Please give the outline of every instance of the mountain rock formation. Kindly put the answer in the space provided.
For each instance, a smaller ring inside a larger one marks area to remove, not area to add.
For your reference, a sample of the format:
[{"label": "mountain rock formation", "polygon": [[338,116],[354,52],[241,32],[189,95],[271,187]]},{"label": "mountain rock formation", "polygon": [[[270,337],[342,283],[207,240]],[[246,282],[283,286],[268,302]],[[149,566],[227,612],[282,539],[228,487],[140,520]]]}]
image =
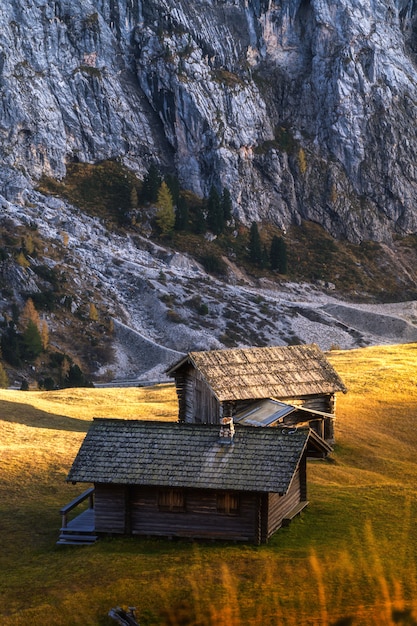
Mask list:
[{"label": "mountain rock formation", "polygon": [[[404,239],[406,251],[397,255],[398,237],[417,233],[417,124],[417,2],[410,0],[145,0],[8,0],[0,3],[0,305],[2,329],[8,326],[29,296],[46,306],[42,314],[48,325],[53,350],[70,353],[96,381],[114,378],[161,379],[166,365],[186,351],[237,345],[276,345],[315,341],[324,349],[337,346],[347,348],[381,342],[415,341],[417,336],[417,303],[389,305],[381,312],[379,305],[346,305],[334,284],[298,284],[246,275],[226,253],[227,276],[211,277],[196,260],[151,241],[138,229],[111,231],[103,220],[86,214],[63,199],[39,192],[52,187],[37,185],[42,176],[64,180],[69,164],[117,160],[142,178],[153,163],[165,174],[176,174],[182,187],[206,198],[212,186],[231,191],[234,216],[248,226],[254,221],[273,224],[283,231],[307,219],[324,227],[332,236],[354,243],[376,240],[365,245],[387,252],[379,269],[398,282],[398,294],[415,293],[415,238]],[[45,354],[33,366],[24,366],[35,382],[48,374]],[[349,271],[374,275],[364,256],[350,258]],[[23,376],[14,370],[18,384]]]},{"label": "mountain rock formation", "polygon": [[417,102],[417,2],[411,0],[195,0],[8,0],[0,5],[0,193],[9,201],[19,200],[26,189],[43,174],[63,178],[68,162],[118,158],[141,175],[154,160],[163,169],[177,172],[182,185],[203,196],[213,184],[231,189],[235,214],[244,222],[271,221],[283,228],[304,218],[321,223],[332,235],[356,241],[367,239],[389,241],[394,232],[400,235],[417,231],[417,126],[414,122]]}]

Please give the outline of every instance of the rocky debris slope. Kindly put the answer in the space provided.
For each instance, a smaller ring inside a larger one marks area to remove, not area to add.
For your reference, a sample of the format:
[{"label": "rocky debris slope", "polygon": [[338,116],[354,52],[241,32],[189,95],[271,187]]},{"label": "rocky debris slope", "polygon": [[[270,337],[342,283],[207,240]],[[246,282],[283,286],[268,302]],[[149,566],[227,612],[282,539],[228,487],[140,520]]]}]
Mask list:
[{"label": "rocky debris slope", "polygon": [[70,160],[91,162],[107,158],[119,158],[141,175],[152,161],[177,173],[183,186],[205,196],[212,184],[231,189],[235,213],[243,222],[270,221],[283,228],[307,218],[323,225],[334,235],[357,241],[369,238],[388,242],[394,231],[400,235],[417,231],[417,168],[417,128],[414,122],[417,99],[417,9],[413,0],[283,0],[174,0],[8,0],[0,5],[0,193],[9,201],[18,201],[31,183],[43,174],[62,178]]},{"label": "rocky debris slope", "polygon": [[[21,297],[43,288],[32,269],[39,264],[65,271],[65,287],[71,303],[71,315],[82,315],[91,301],[114,320],[113,348],[115,358],[93,364],[94,381],[107,381],[111,379],[160,380],[165,378],[164,370],[185,352],[234,346],[279,345],[316,342],[324,351],[332,347],[351,348],[376,343],[395,343],[405,341],[417,341],[417,305],[414,301],[400,305],[359,305],[354,308],[312,285],[267,281],[252,281],[229,265],[229,275],[224,281],[210,276],[191,258],[164,248],[138,236],[109,232],[98,219],[89,217],[64,201],[34,192],[26,194],[25,206],[2,201],[0,218],[29,229],[36,223],[36,233],[43,242],[43,249],[26,269],[8,260],[0,262],[3,294],[14,289]],[[46,313],[51,342],[60,348],[59,341],[69,332],[68,321],[52,313]],[[4,294],[1,302],[2,312],[11,306]]]}]

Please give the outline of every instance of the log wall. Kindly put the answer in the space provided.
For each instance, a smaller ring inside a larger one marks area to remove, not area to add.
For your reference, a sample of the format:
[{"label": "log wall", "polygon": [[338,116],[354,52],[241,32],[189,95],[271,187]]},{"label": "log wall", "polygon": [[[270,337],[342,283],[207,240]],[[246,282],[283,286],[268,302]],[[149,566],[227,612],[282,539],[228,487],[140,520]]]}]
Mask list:
[{"label": "log wall", "polygon": [[267,537],[262,537],[262,541],[266,541],[276,530],[282,526],[282,523],[287,514],[301,502],[306,500],[306,481],[305,460],[304,458],[302,464],[295,474],[289,489],[285,495],[281,495],[274,493],[268,494],[267,520]]},{"label": "log wall", "polygon": [[117,533],[123,533],[127,532],[126,519],[127,495],[127,487],[122,485],[113,485],[95,484],[95,526],[96,532]]},{"label": "log wall", "polygon": [[[179,420],[190,423],[201,423],[218,424],[220,417],[220,407],[218,402],[210,389],[198,371],[194,369],[189,369],[186,375],[182,376],[180,383],[178,377],[176,382],[177,386],[177,393],[179,398]],[[179,383],[181,388],[178,388]]]},{"label": "log wall", "polygon": [[239,512],[236,516],[218,512],[216,492],[209,490],[198,490],[190,489],[184,490],[184,498],[185,510],[181,512],[160,511],[158,505],[158,490],[150,487],[133,486],[130,492],[131,529],[133,534],[234,540],[257,541],[257,505],[258,499],[256,494],[239,493]]}]

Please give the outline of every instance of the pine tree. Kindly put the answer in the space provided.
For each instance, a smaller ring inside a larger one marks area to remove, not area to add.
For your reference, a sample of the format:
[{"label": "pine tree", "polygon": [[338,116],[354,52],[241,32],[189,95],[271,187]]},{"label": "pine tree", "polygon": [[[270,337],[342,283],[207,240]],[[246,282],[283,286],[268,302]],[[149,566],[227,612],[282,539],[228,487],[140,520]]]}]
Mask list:
[{"label": "pine tree", "polygon": [[14,322],[10,321],[7,329],[3,333],[1,337],[1,351],[4,359],[11,365],[19,367],[21,364],[21,343],[19,335],[16,331]]},{"label": "pine tree", "polygon": [[151,164],[147,173],[144,178],[142,188],[141,194],[141,198],[142,202],[146,203],[147,202],[151,203],[156,202],[158,197],[158,193],[161,183],[161,177],[158,169],[155,164]]},{"label": "pine tree", "polygon": [[42,351],[42,341],[41,336],[39,330],[37,326],[33,320],[29,320],[29,321],[22,335],[23,349],[24,353],[24,357],[30,360],[36,359],[40,355]]},{"label": "pine tree", "polygon": [[170,191],[172,197],[173,203],[176,207],[180,198],[180,185],[179,181],[177,177],[171,174],[169,174],[165,176],[165,181]]},{"label": "pine tree", "polygon": [[210,230],[216,235],[221,234],[224,229],[224,216],[220,198],[216,189],[213,185],[210,190],[207,206],[207,225]]},{"label": "pine tree", "polygon": [[157,203],[158,210],[156,216],[156,223],[163,236],[169,233],[173,230],[175,222],[175,212],[173,206],[173,202],[171,194],[166,183],[163,181],[159,190],[156,205]]},{"label": "pine tree", "polygon": [[268,251],[266,245],[263,245],[262,250],[262,255],[261,266],[262,268],[266,268],[268,266],[269,262],[269,256]]},{"label": "pine tree", "polygon": [[224,221],[227,222],[231,220],[232,218],[232,202],[230,193],[228,189],[224,187],[221,198],[221,203],[223,214]]},{"label": "pine tree", "polygon": [[189,224],[189,212],[187,203],[185,199],[180,196],[177,203],[176,207],[175,216],[175,222],[174,229],[178,231],[184,231],[188,230]]},{"label": "pine tree", "polygon": [[282,237],[274,236],[271,243],[270,254],[270,265],[272,270],[276,270],[282,274],[287,274],[287,253],[285,241]]},{"label": "pine tree", "polygon": [[258,227],[256,222],[252,222],[249,235],[249,255],[251,262],[257,265],[262,265],[263,256],[263,252]]},{"label": "pine tree", "polygon": [[197,234],[201,234],[205,233],[206,229],[206,223],[204,215],[204,213],[201,207],[196,207],[194,211],[195,216],[193,226],[193,231]]}]

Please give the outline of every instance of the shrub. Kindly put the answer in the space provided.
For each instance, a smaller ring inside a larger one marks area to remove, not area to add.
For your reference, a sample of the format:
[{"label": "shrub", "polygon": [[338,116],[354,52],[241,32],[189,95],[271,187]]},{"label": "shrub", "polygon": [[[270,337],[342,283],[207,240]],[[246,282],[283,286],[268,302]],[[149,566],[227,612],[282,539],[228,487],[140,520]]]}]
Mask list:
[{"label": "shrub", "polygon": [[227,274],[227,266],[225,262],[220,258],[214,254],[206,254],[199,259],[205,270],[209,273],[223,276]]},{"label": "shrub", "polygon": [[167,317],[170,322],[177,323],[182,323],[182,321],[183,321],[181,317],[177,312],[172,309],[169,309],[167,312]]},{"label": "shrub", "polygon": [[207,304],[203,303],[198,307],[197,312],[201,315],[206,315],[209,313],[209,309]]}]

